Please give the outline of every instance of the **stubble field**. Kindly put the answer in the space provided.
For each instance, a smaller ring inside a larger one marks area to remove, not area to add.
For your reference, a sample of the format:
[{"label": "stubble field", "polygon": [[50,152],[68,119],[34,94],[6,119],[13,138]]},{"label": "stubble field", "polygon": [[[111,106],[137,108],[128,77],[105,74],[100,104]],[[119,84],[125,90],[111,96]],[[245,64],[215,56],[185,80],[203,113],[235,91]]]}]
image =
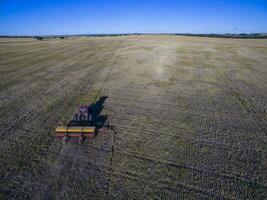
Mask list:
[{"label": "stubble field", "polygon": [[[149,36],[99,37],[92,38],[80,37],[39,41],[34,40],[2,39],[0,43],[0,199],[142,199],[267,199],[267,146],[266,142],[267,124],[267,40],[222,39],[174,36]],[[87,140],[81,145],[74,141],[63,144],[61,140],[54,138],[54,129],[59,121],[67,122],[72,117],[79,105],[92,103],[96,97],[107,96],[101,115],[106,116],[113,129],[99,134],[94,138]]]}]

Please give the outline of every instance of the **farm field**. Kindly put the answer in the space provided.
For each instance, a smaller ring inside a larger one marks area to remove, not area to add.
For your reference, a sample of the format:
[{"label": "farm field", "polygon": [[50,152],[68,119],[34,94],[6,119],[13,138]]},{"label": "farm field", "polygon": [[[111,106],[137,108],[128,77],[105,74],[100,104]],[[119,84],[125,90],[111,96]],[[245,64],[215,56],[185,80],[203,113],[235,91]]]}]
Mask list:
[{"label": "farm field", "polygon": [[[94,37],[79,37],[38,41],[33,39],[0,39],[0,199],[162,199],[267,199],[267,193],[267,50],[267,39],[226,39],[174,36],[147,36]],[[64,144],[61,139],[54,138],[54,130],[59,121],[67,123],[76,111],[79,105],[92,103],[96,97],[106,97],[101,115],[106,116],[113,129],[99,134],[94,138],[85,140],[81,146],[76,140]]]}]

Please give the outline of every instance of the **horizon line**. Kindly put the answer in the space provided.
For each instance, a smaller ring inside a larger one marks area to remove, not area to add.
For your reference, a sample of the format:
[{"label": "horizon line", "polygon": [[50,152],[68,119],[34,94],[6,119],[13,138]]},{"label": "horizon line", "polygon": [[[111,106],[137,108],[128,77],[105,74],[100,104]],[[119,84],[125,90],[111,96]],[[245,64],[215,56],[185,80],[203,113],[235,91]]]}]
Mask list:
[{"label": "horizon line", "polygon": [[228,32],[224,33],[211,33],[213,32],[207,33],[184,33],[168,33],[162,32],[164,33],[159,32],[155,33],[147,33],[139,32],[125,33],[121,32],[123,33],[86,33],[68,34],[24,34],[0,34],[0,37],[43,37],[62,36],[80,36],[93,35],[91,36],[98,35],[253,35],[251,34],[258,35],[267,35],[267,32],[253,32],[235,33]]}]

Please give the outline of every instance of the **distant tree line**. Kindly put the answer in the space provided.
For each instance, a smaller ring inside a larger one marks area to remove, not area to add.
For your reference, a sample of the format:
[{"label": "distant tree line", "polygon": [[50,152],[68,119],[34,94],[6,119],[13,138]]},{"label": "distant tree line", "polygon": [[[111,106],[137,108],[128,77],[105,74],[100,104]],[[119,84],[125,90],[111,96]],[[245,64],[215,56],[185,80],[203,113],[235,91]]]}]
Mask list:
[{"label": "distant tree line", "polygon": [[265,39],[267,38],[267,34],[258,33],[254,33],[246,34],[248,33],[234,34],[229,33],[223,34],[194,34],[187,33],[183,34],[174,34],[177,35],[188,36],[205,37],[223,38],[232,38],[249,39],[257,39],[255,38],[261,39]]},{"label": "distant tree line", "polygon": [[64,39],[67,37],[65,36],[12,36],[0,35],[0,38],[34,38],[38,40],[50,39],[54,39],[58,38],[60,39]]},{"label": "distant tree line", "polygon": [[58,38],[59,39],[65,39],[69,37],[100,37],[117,36],[121,36],[140,35],[176,35],[187,36],[204,37],[223,38],[231,38],[250,39],[256,39],[254,38],[261,39],[267,39],[267,33],[252,33],[246,34],[248,33],[234,34],[230,33],[222,34],[201,34],[181,33],[177,33],[173,34],[163,33],[153,34],[145,33],[147,34],[139,33],[124,33],[120,34],[89,34],[69,35],[59,35],[39,36],[14,36],[0,35],[0,38],[34,38],[38,40],[50,39],[54,39]]}]

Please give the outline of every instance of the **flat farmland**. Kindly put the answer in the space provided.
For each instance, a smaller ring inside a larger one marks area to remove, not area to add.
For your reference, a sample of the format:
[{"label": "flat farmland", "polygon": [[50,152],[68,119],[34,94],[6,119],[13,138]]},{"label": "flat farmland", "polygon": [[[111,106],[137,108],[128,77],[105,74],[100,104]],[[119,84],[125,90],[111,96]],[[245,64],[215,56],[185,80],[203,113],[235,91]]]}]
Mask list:
[{"label": "flat farmland", "polygon": [[[94,37],[79,37],[38,41],[31,39],[0,39],[0,199],[229,199],[267,199],[267,193],[267,62],[267,39],[226,39],[174,36],[147,36]],[[76,111],[79,105],[92,103],[96,97],[107,96],[101,115],[106,116],[112,128],[79,145],[77,141],[70,141],[64,144],[60,139],[54,138],[54,130],[59,121],[67,123]]]}]

